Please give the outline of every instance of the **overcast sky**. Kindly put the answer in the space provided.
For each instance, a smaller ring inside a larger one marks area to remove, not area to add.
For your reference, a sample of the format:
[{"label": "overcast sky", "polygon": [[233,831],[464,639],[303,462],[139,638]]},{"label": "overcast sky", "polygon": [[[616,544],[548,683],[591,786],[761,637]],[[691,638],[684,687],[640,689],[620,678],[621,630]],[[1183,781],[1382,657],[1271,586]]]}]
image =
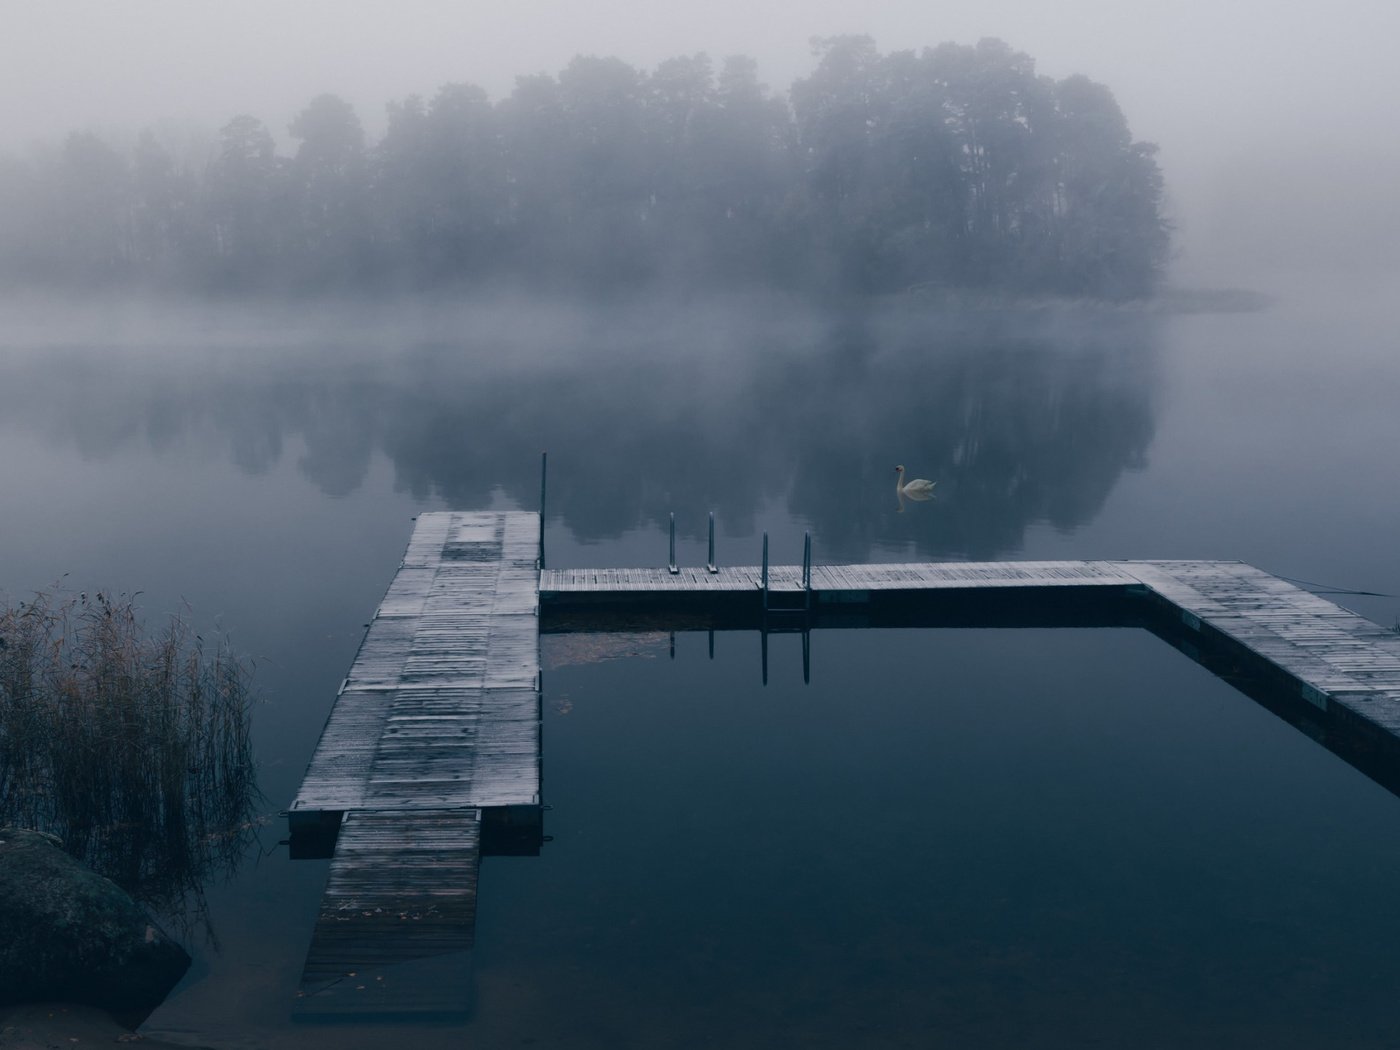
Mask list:
[{"label": "overcast sky", "polygon": [[[475,82],[500,98],[520,74],[557,71],[576,53],[616,55],[643,69],[680,53],[748,54],[758,59],[763,79],[779,90],[811,69],[810,37],[868,32],[885,51],[996,36],[1034,57],[1040,72],[1056,77],[1082,72],[1113,89],[1137,137],[1158,143],[1183,240],[1199,266],[1270,240],[1268,225],[1281,209],[1297,214],[1300,194],[1315,215],[1307,236],[1316,252],[1345,252],[1329,236],[1396,260],[1400,213],[1391,197],[1400,180],[1399,77],[1400,3],[1377,0],[903,0],[708,0],[697,4],[639,0],[0,0],[0,146],[13,147],[83,128],[122,136],[147,125],[198,128],[210,134],[238,112],[260,117],[281,137],[290,118],[316,94],[331,91],[352,101],[372,135],[382,127],[384,103],[455,81]],[[1349,170],[1350,184],[1337,192],[1337,169]]]}]

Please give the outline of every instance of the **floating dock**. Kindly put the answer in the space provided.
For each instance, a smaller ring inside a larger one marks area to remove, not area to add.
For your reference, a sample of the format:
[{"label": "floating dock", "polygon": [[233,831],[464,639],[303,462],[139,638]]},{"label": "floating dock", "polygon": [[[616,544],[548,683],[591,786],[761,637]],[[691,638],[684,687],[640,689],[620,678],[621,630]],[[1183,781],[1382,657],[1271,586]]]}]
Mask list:
[{"label": "floating dock", "polygon": [[913,626],[1131,626],[1148,628],[1400,794],[1400,636],[1297,586],[1243,563],[1228,561],[1075,561],[540,570],[540,520],[534,513],[440,513],[421,515],[406,554],[337,698],[289,817],[293,856],[332,856],[330,875],[302,979],[297,1014],[304,1017],[449,1014],[467,1009],[479,856],[538,853],[542,837],[539,640],[540,632],[621,629],[801,629]]}]

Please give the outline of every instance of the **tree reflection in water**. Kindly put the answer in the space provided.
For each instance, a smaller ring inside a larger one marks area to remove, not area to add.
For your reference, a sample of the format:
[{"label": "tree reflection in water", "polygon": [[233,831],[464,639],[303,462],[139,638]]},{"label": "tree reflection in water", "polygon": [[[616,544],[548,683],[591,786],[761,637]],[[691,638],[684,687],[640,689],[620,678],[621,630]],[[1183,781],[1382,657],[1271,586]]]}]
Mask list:
[{"label": "tree reflection in water", "polygon": [[255,807],[259,799],[250,740],[250,672],[221,642],[209,647],[174,617],[162,633],[146,635],[130,598],[81,594],[75,597],[40,593],[28,601],[0,606],[0,822],[58,834],[67,850],[157,912],[185,937],[200,929],[212,939],[203,888],[208,879],[231,875],[256,833]]},{"label": "tree reflection in water", "polygon": [[[550,515],[583,542],[614,538],[639,527],[663,528],[674,511],[682,534],[699,540],[711,509],[731,535],[753,535],[764,508],[777,504],[811,527],[825,558],[862,561],[878,546],[921,556],[991,558],[1018,548],[1030,524],[1072,529],[1093,517],[1124,471],[1143,466],[1153,430],[1159,314],[1086,305],[936,304],[907,302],[810,311],[763,303],[577,307],[527,303],[483,321],[467,309],[426,329],[409,315],[396,337],[388,320],[360,339],[305,335],[283,354],[204,355],[199,347],[143,366],[140,353],[54,352],[0,367],[0,413],[99,459],[132,442],[212,449],[250,474],[265,473],[291,453],[305,478],[328,495],[344,496],[361,486],[377,453],[392,461],[399,489],[458,508],[485,507],[501,496],[524,508],[538,503],[538,450],[551,449]],[[902,517],[888,495],[891,467],[907,460],[938,485],[938,500]]]}]

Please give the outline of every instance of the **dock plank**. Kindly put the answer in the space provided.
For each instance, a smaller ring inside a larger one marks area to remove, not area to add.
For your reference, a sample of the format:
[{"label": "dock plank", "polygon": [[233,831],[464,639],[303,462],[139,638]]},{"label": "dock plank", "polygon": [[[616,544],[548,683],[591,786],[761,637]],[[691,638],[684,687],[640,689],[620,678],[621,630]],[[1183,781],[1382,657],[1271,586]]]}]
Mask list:
[{"label": "dock plank", "polygon": [[[1187,626],[1212,628],[1296,680],[1300,691],[1320,707],[1334,701],[1379,724],[1392,724],[1390,692],[1400,694],[1400,637],[1326,599],[1246,563],[1220,560],[1181,560],[1173,561],[1031,561],[813,565],[809,573],[813,604],[873,593],[1100,587],[1142,589],[1173,608]],[[593,595],[621,602],[630,594],[654,600],[667,592],[686,596],[751,591],[762,586],[762,567],[737,565],[711,573],[685,569],[674,575],[665,568],[544,570],[538,583],[542,602]],[[803,590],[801,567],[782,565],[769,567],[769,591],[780,594]]]},{"label": "dock plank", "polygon": [[536,548],[539,518],[531,514],[421,514],[403,561],[375,615],[325,725],[288,818],[295,821],[343,814],[325,893],[305,965],[296,1012],[299,1016],[348,1020],[375,1015],[444,1015],[462,1012],[467,1006],[483,809],[540,804],[540,717]]},{"label": "dock plank", "polygon": [[1393,723],[1389,700],[1376,701],[1377,691],[1400,689],[1400,639],[1368,620],[1324,598],[1243,562],[1126,562],[1155,593],[1260,656],[1297,681],[1300,689],[1324,711],[1333,702],[1382,727]]},{"label": "dock plank", "polygon": [[381,1015],[450,1015],[464,1012],[469,1001],[470,951],[473,945],[479,859],[481,815],[479,809],[412,812],[354,812],[347,817],[338,842],[303,971],[295,1013],[302,1017],[346,1018]]},{"label": "dock plank", "polygon": [[[294,813],[375,809],[539,804],[539,757],[537,516],[529,514],[436,512],[420,515],[402,564],[364,638],[342,692],[331,712],[292,809]],[[509,778],[493,770],[477,793],[474,769],[483,751],[506,739],[524,744],[511,750],[511,761],[523,768]],[[423,735],[405,731],[407,720],[421,716],[425,704],[433,704],[441,728],[453,726],[452,744],[429,748],[410,743]],[[416,799],[409,786],[416,778],[426,788]],[[508,721],[510,730],[492,731],[493,721]]]},{"label": "dock plank", "polygon": [[[813,565],[810,576],[812,591],[825,593],[897,589],[1103,585],[1128,585],[1139,581],[1113,562],[977,562],[973,563],[911,563],[855,565]],[[762,566],[721,567],[716,573],[688,569],[673,575],[665,567],[606,570],[547,569],[540,572],[539,588],[543,597],[598,592],[715,592],[752,591],[761,587]],[[802,567],[793,565],[774,565],[769,568],[770,591],[802,590]]]}]

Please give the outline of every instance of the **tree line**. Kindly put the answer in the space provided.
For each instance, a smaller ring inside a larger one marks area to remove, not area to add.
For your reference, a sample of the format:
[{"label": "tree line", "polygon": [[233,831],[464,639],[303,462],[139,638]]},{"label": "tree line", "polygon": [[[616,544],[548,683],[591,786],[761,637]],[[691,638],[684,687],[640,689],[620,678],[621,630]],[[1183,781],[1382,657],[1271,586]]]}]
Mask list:
[{"label": "tree line", "polygon": [[265,123],[243,114],[225,123],[207,163],[180,162],[150,131],[122,150],[89,133],[73,133],[56,149],[0,161],[0,277],[9,283],[140,284],[218,289],[454,286],[500,280],[595,290],[680,282],[883,294],[917,287],[990,289],[1123,299],[1151,294],[1165,260],[1169,237],[1154,146],[1135,141],[1109,89],[1080,75],[1057,80],[1036,74],[1033,59],[996,40],[881,54],[869,37],[847,36],[817,42],[817,67],[783,96],[766,89],[749,57],[677,56],[644,73],[615,58],[576,57],[558,75],[522,76],[509,96],[493,102],[480,87],[457,83],[389,105],[386,131],[370,143],[354,109],[335,94],[316,97],[289,124],[292,152],[282,154]]}]

